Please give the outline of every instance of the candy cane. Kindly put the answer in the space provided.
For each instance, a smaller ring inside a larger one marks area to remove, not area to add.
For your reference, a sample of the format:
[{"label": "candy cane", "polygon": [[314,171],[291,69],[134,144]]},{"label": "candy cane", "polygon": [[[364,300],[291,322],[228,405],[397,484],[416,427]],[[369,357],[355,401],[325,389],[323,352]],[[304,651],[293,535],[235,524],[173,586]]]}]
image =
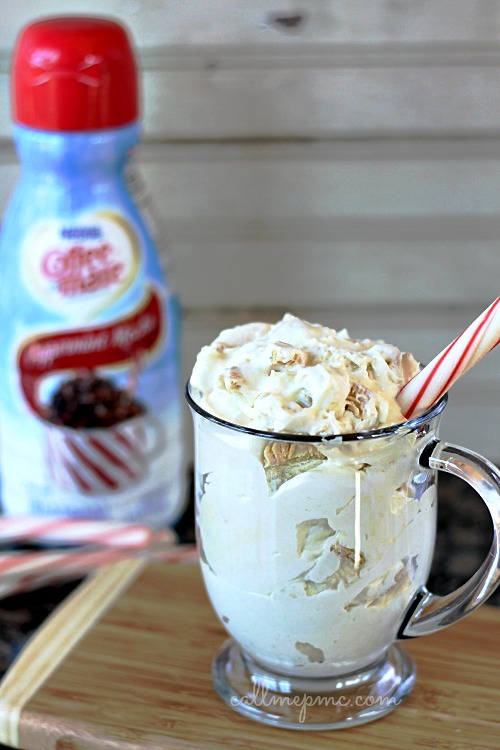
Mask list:
[{"label": "candy cane", "polygon": [[188,562],[198,559],[195,545],[172,545],[160,545],[140,550],[136,548],[126,549],[102,548],[74,550],[56,553],[50,551],[27,553],[8,553],[0,554],[0,598],[58,582],[70,580],[84,576],[100,567],[131,557],[144,557],[148,562],[159,561],[167,563],[179,563]]},{"label": "candy cane", "polygon": [[0,517],[0,542],[11,542],[27,540],[66,544],[98,543],[103,545],[144,547],[153,543],[174,542],[176,538],[175,534],[170,529],[162,530],[153,529],[145,525],[82,519],[42,517],[23,515]]},{"label": "candy cane", "polygon": [[144,557],[147,561],[183,562],[196,559],[196,549],[192,546],[183,546],[176,543],[177,537],[171,529],[153,529],[145,525],[83,519],[40,517],[23,515],[0,517],[0,540],[3,544],[24,541],[76,545],[70,549],[60,550],[49,549],[38,551],[5,551],[0,554],[0,597],[83,576],[102,566],[130,557]]},{"label": "candy cane", "polygon": [[469,370],[500,342],[500,296],[473,322],[473,323],[401,389],[397,397],[398,402],[402,412],[408,419],[428,409],[442,397],[456,381],[462,375]]}]

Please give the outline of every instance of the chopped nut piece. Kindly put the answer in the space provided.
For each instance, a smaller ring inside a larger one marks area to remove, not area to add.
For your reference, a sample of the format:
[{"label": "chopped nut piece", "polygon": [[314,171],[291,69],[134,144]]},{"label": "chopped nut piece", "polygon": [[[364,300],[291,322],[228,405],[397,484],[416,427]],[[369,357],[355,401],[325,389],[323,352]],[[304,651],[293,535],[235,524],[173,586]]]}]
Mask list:
[{"label": "chopped nut piece", "polygon": [[401,359],[402,375],[404,382],[408,382],[418,371],[418,365],[415,361],[411,354],[407,353],[403,353]]},{"label": "chopped nut piece", "polygon": [[289,366],[299,364],[303,366],[307,366],[309,362],[310,356],[308,353],[302,350],[284,342],[279,341],[275,343],[271,356],[271,360],[273,365]]},{"label": "chopped nut piece", "polygon": [[310,408],[313,402],[311,395],[305,388],[301,388],[297,393],[295,400],[297,404],[303,408]]},{"label": "chopped nut piece", "polygon": [[392,372],[396,373],[400,371],[402,362],[401,359],[402,356],[400,351],[394,347],[390,347],[390,351],[387,351],[384,356],[384,359],[387,364]]},{"label": "chopped nut piece", "polygon": [[224,374],[224,383],[227,390],[238,390],[245,383],[245,379],[239,368],[233,366],[229,368],[229,373]]}]

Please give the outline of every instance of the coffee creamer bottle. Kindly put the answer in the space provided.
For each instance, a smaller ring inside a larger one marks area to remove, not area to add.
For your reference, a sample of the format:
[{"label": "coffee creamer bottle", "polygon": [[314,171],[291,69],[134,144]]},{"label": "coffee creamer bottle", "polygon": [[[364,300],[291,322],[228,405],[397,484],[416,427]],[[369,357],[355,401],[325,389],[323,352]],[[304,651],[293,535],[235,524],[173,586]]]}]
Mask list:
[{"label": "coffee creamer bottle", "polygon": [[184,501],[180,404],[178,389],[178,304],[161,269],[151,230],[136,199],[128,173],[130,152],[139,141],[137,74],[131,43],[123,27],[111,19],[75,17],[43,19],[26,27],[18,37],[13,68],[14,136],[23,171],[3,223],[0,259],[0,460],[3,512],[112,519],[161,525],[178,518]]}]

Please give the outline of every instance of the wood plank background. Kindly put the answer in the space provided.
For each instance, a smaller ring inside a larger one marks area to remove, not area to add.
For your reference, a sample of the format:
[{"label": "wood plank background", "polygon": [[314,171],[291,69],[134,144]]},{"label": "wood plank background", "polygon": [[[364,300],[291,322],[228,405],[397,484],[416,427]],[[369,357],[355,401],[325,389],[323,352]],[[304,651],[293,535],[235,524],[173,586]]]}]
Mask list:
[{"label": "wood plank background", "polygon": [[[144,80],[144,143],[138,158],[165,229],[184,312],[184,379],[191,369],[197,350],[223,327],[254,318],[276,320],[285,309],[337,328],[348,326],[352,335],[383,337],[414,353],[422,362],[430,359],[499,294],[500,188],[500,6],[496,0],[435,0],[431,3],[402,0],[310,0],[306,2],[166,0],[41,0],[36,4],[20,0],[4,4],[0,26],[0,212],[4,209],[19,169],[9,133],[8,76],[12,46],[19,27],[36,16],[65,12],[106,13],[127,22],[136,42]],[[442,435],[499,460],[500,386],[499,353],[493,354],[456,386],[443,423]]]}]

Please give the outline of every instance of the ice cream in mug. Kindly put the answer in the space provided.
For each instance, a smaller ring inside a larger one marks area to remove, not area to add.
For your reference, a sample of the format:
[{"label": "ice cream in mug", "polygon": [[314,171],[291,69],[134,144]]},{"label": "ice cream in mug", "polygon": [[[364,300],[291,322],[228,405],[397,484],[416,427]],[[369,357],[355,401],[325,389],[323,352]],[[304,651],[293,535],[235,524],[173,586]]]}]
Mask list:
[{"label": "ice cream in mug", "polygon": [[[357,698],[373,694],[405,697],[413,686],[414,668],[404,650],[393,646],[408,608],[425,585],[433,556],[436,520],[435,468],[420,460],[425,450],[440,444],[435,435],[444,399],[420,418],[407,422],[395,396],[420,369],[415,357],[381,341],[351,339],[347,332],[310,324],[288,313],[277,324],[251,323],[224,331],[199,353],[188,387],[188,398],[195,413],[197,528],[203,578],[213,607],[240,650],[215,658],[214,682],[221,696],[238,710],[266,722],[294,726],[298,723],[284,709],[278,718],[275,709],[250,707],[248,692],[255,683],[283,694],[332,694],[356,682]],[[391,710],[387,707],[377,712],[362,708],[336,716],[320,717],[312,729],[361,723]],[[244,710],[235,703],[240,695],[248,702]],[[442,621],[425,632],[431,632],[446,623]],[[376,676],[370,689],[370,668]]]},{"label": "ice cream in mug", "polygon": [[287,313],[276,325],[261,323],[251,323],[223,331],[210,346],[205,346],[199,354],[191,378],[191,385],[200,392],[200,402],[207,411],[234,423],[264,431],[302,433],[310,435],[331,435],[376,429],[405,420],[396,401],[397,393],[420,369],[412,354],[402,353],[395,347],[380,341],[352,340],[345,329],[338,332],[329,328],[308,323]]},{"label": "ice cream in mug", "polygon": [[[335,441],[300,445],[266,441],[237,432],[230,440],[216,433],[204,439],[204,493],[199,506],[198,522],[203,548],[203,575],[214,607],[233,637],[262,663],[283,673],[319,676],[349,672],[376,660],[387,641],[388,630],[394,636],[411,587],[415,591],[427,580],[434,539],[423,533],[422,525],[434,511],[435,489],[432,484],[420,494],[407,485],[414,461],[414,450],[391,452],[391,441],[383,441],[368,452],[362,444],[335,445]],[[215,341],[200,352],[190,380],[205,410],[230,422],[265,431],[329,436],[378,429],[404,420],[395,398],[399,390],[420,368],[414,358],[385,343],[351,339],[345,329],[339,332],[287,315],[275,325],[253,323],[222,332]],[[363,505],[362,519],[356,497],[356,472]],[[253,493],[249,495],[248,475],[252,476]],[[391,512],[386,522],[387,502]]]}]

